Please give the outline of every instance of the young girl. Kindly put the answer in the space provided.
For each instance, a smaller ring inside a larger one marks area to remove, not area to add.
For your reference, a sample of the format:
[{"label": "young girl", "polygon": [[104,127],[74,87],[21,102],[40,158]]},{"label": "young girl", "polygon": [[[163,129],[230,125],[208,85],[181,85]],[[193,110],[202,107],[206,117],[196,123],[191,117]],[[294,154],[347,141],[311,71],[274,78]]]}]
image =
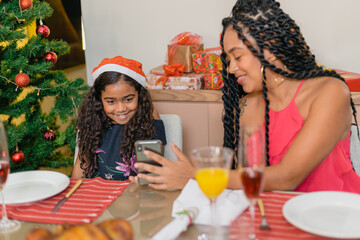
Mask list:
[{"label": "young girl", "polygon": [[79,151],[72,174],[72,178],[90,178],[99,176],[108,180],[127,180],[129,176],[134,176],[137,172],[134,166],[136,159],[134,144],[136,140],[160,139],[164,145],[166,142],[164,125],[153,106],[149,92],[145,87],[145,83],[146,77],[142,70],[142,64],[136,61],[118,56],[110,59],[105,58],[101,62],[93,71],[94,84],[90,89],[80,109],[77,121],[77,131]]}]

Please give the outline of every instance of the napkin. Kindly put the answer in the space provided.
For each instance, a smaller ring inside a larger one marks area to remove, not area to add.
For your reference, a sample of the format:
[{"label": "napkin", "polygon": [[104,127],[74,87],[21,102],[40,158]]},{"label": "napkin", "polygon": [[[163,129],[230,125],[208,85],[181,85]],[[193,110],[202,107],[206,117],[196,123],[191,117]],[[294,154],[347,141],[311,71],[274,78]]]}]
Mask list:
[{"label": "napkin", "polygon": [[150,239],[152,240],[175,240],[183,231],[187,230],[187,228],[197,216],[198,214],[198,209],[194,208],[190,208],[185,211],[177,213],[174,219],[168,224],[164,227],[155,235]]},{"label": "napkin", "polygon": [[[173,203],[172,216],[176,217],[178,212],[181,212],[192,207],[198,208],[199,212],[198,216],[194,219],[193,223],[200,224],[211,225],[211,216],[210,201],[204,194],[201,190],[196,180],[190,179],[178,197]],[[249,207],[249,202],[244,194],[243,190],[233,190],[225,189],[218,197],[216,201],[216,218],[219,225],[225,226],[229,226],[232,220],[233,220],[245,210]]]}]

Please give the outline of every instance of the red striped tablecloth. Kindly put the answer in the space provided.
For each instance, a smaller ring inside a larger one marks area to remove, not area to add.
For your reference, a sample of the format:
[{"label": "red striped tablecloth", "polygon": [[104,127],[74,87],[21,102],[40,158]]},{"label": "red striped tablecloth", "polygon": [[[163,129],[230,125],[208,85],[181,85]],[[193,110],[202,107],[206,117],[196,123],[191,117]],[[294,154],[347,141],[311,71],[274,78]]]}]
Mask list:
[{"label": "red striped tablecloth", "polygon": [[98,177],[93,179],[84,179],[82,184],[61,207],[57,212],[51,214],[51,211],[57,203],[60,200],[65,197],[65,196],[75,184],[78,179],[70,179],[70,184],[65,190],[53,197],[27,205],[15,206],[7,206],[7,213],[9,218],[24,221],[46,223],[55,223],[60,224],[67,223],[71,224],[90,223],[102,214],[105,209],[123,192],[128,185],[130,181],[109,181]]},{"label": "red striped tablecloth", "polygon": [[[255,219],[255,230],[258,240],[310,240],[331,239],[335,239],[317,236],[299,229],[287,222],[287,220],[283,217],[282,212],[282,208],[286,201],[295,196],[298,195],[290,193],[274,192],[265,192],[261,194],[264,204],[266,217],[269,224],[271,226],[271,230],[260,230],[259,225],[261,221],[260,211],[256,206]],[[241,215],[231,223],[229,231],[229,236],[228,240],[232,240],[247,239],[249,228],[250,230],[250,214],[248,210]]]}]

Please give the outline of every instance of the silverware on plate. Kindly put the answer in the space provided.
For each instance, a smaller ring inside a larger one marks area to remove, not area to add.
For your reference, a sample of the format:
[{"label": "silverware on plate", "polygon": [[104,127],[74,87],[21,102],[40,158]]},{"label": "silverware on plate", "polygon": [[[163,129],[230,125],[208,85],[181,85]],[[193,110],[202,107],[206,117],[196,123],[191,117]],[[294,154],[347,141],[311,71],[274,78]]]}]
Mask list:
[{"label": "silverware on plate", "polygon": [[267,222],[265,216],[265,212],[263,203],[261,199],[259,198],[257,201],[260,211],[262,219],[262,220],[260,224],[260,229],[270,230],[271,229],[269,224]]},{"label": "silverware on plate", "polygon": [[71,190],[67,193],[65,197],[58,202],[51,212],[54,213],[60,208],[63,204],[72,194],[82,183],[82,180],[78,180]]}]

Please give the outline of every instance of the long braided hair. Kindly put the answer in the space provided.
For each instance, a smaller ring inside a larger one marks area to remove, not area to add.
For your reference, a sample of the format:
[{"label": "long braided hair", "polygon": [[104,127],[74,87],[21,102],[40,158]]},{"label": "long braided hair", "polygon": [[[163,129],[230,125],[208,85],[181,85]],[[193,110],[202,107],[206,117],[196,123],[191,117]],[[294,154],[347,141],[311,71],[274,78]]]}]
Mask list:
[{"label": "long braided hair", "polygon": [[[231,25],[237,32],[238,36],[248,48],[260,61],[265,70],[262,73],[264,80],[262,84],[263,88],[263,98],[265,102],[265,129],[266,161],[269,166],[269,103],[266,84],[265,67],[283,76],[294,79],[305,79],[323,76],[331,76],[345,82],[344,78],[335,72],[327,70],[317,64],[314,56],[311,52],[294,20],[280,8],[280,4],[274,0],[238,0],[232,10],[230,17],[224,18],[222,22],[223,28],[220,42],[223,51],[221,57],[223,67],[222,74],[224,81],[223,94],[222,99],[224,103],[224,114],[223,118],[224,134],[224,146],[233,149],[237,152],[239,137],[239,121],[240,113],[239,100],[246,95],[241,85],[237,84],[234,74],[228,74],[228,69],[229,63],[226,58],[223,43],[223,37],[226,29]],[[291,72],[286,71],[276,67],[272,64],[265,60],[263,53],[266,48],[283,62]],[[356,110],[352,98],[349,99],[356,125],[357,125]],[[257,49],[249,42],[248,35],[256,41]],[[236,162],[232,166],[236,168]]]},{"label": "long braided hair", "polygon": [[84,170],[85,176],[90,179],[98,169],[96,150],[101,145],[101,134],[111,127],[112,123],[110,118],[105,115],[101,99],[101,92],[104,91],[106,86],[117,83],[119,81],[123,81],[134,87],[138,94],[138,107],[136,112],[126,125],[124,125],[124,131],[120,148],[120,155],[124,157],[125,163],[130,166],[130,160],[134,151],[134,141],[141,139],[152,139],[155,134],[153,124],[154,120],[153,115],[153,109],[154,109],[149,91],[138,83],[137,81],[122,73],[109,71],[103,73],[97,77],[93,85],[90,89],[80,108],[77,123],[76,122],[79,151],[80,168]]}]

